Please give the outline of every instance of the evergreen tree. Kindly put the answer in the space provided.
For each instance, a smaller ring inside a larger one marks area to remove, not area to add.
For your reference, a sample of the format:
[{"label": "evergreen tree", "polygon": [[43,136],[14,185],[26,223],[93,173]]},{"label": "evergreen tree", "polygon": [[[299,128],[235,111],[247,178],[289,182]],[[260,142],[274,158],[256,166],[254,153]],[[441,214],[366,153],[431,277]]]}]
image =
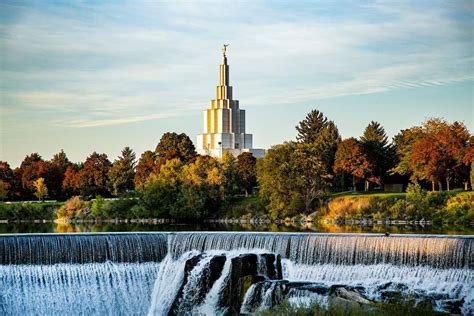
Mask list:
[{"label": "evergreen tree", "polygon": [[327,127],[329,123],[327,119],[322,112],[316,110],[312,110],[306,117],[303,121],[299,122],[298,126],[295,127],[298,133],[297,138],[298,142],[309,143],[313,143],[319,140],[321,131]]},{"label": "evergreen tree", "polygon": [[134,186],[135,169],[135,165],[136,155],[130,147],[125,147],[122,151],[122,155],[116,160],[114,162],[108,173],[110,185],[112,189],[112,192],[115,196],[128,190],[133,190]]},{"label": "evergreen tree", "polygon": [[334,164],[335,160],[335,155],[337,150],[338,144],[342,141],[336,125],[331,121],[329,121],[326,127],[321,131],[320,136],[315,145],[315,151],[319,154],[321,159],[323,163],[322,167],[324,168],[325,172],[328,176],[331,176],[332,168]]},{"label": "evergreen tree", "polygon": [[395,166],[395,148],[389,143],[388,138],[383,127],[377,122],[371,121],[365,129],[363,134],[360,139],[360,145],[367,159],[372,171],[372,176],[366,179],[366,192],[369,188],[369,181],[380,185],[386,179],[387,171]]},{"label": "evergreen tree", "polygon": [[341,139],[338,129],[334,122],[327,119],[322,112],[313,109],[306,117],[296,128],[298,132],[297,139],[300,142],[314,147],[312,151],[318,155],[318,159],[322,162],[321,168],[323,173],[329,178],[333,178],[332,169],[334,164],[337,147]]}]

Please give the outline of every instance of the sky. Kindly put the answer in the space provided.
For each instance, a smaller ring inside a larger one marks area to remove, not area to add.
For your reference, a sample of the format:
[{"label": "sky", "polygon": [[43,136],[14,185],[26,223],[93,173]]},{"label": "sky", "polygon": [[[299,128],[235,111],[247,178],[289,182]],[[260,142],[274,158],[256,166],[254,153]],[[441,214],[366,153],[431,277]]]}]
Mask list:
[{"label": "sky", "polygon": [[381,122],[390,138],[402,129],[418,125],[431,116],[461,121],[474,132],[474,2],[470,1],[374,1],[250,1],[146,2],[124,1],[2,1],[0,6],[0,160],[9,162],[12,167],[18,166],[26,155],[37,151],[45,160],[63,149],[72,161],[83,161],[94,151],[105,152],[113,162],[125,146],[130,146],[139,155],[146,150],[153,150],[164,132],[184,132],[195,142],[195,135],[202,132],[202,112],[215,96],[222,44],[229,43],[227,54],[234,97],[246,111],[247,131],[253,134],[255,148],[266,148],[296,137],[295,126],[313,109],[318,109],[336,123],[343,137],[359,137],[370,120]]}]

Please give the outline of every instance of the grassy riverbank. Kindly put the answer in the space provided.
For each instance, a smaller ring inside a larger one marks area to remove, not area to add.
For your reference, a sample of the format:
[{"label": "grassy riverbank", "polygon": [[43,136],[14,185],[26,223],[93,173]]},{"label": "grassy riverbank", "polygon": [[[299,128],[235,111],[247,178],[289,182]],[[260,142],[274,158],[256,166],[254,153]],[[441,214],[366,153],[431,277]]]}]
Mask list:
[{"label": "grassy riverbank", "polygon": [[[290,218],[272,218],[266,206],[266,202],[257,195],[234,197],[227,200],[221,206],[218,211],[201,220],[237,219],[242,222],[281,222],[306,223],[311,222],[344,224],[373,223],[407,222],[407,224],[428,223],[435,225],[459,225],[469,227],[474,221],[474,192],[457,190],[446,192],[428,192],[416,186],[410,186],[406,193],[355,193],[349,192],[335,193],[329,196],[324,205],[309,216],[304,214]],[[57,220],[62,222],[122,220],[152,219],[161,218],[151,210],[142,208],[140,197],[125,197],[113,200],[107,200],[99,197],[93,201],[83,201],[79,196],[64,202],[0,203],[0,220],[16,221],[35,220]]]},{"label": "grassy riverbank", "polygon": [[407,193],[340,194],[334,195],[329,201],[326,208],[322,213],[320,219],[327,221],[342,222],[348,220],[361,219],[378,221],[383,220],[426,221],[431,221],[436,224],[447,224],[470,225],[474,219],[474,192],[468,191],[455,190],[447,192],[428,192],[415,186],[408,188]]}]

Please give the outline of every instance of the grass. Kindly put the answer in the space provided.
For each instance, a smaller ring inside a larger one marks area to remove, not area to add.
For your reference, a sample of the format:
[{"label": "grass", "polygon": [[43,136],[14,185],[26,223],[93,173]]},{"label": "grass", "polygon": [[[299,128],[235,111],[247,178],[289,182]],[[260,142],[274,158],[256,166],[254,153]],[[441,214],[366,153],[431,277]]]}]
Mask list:
[{"label": "grass", "polygon": [[331,198],[352,197],[352,198],[367,197],[391,198],[401,198],[405,197],[406,193],[402,192],[403,193],[382,192],[366,192],[362,191],[354,193],[355,192],[350,191],[346,191],[344,192],[339,192],[331,194]]}]

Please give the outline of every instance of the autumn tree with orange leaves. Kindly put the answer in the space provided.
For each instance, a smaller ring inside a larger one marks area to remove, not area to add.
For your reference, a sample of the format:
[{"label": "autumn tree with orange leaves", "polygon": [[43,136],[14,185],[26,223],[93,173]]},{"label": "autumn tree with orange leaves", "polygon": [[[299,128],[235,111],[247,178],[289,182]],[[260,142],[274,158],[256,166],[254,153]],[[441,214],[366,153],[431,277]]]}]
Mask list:
[{"label": "autumn tree with orange leaves", "polygon": [[435,185],[438,184],[439,191],[443,191],[443,181],[446,185],[446,190],[450,190],[453,179],[456,175],[463,175],[466,181],[467,175],[466,168],[468,164],[466,157],[466,149],[468,145],[470,135],[469,132],[463,123],[457,122],[450,124],[442,120],[430,120],[424,123],[424,131],[423,136],[414,143],[409,165],[413,172],[412,180],[425,180],[431,182],[433,192],[435,189]]},{"label": "autumn tree with orange leaves", "polygon": [[358,141],[354,138],[346,139],[339,143],[336,153],[335,157],[334,170],[337,174],[345,173],[346,174],[352,175],[353,190],[356,191],[356,179],[364,180],[370,178],[372,170],[366,157],[363,152],[361,147]]}]

